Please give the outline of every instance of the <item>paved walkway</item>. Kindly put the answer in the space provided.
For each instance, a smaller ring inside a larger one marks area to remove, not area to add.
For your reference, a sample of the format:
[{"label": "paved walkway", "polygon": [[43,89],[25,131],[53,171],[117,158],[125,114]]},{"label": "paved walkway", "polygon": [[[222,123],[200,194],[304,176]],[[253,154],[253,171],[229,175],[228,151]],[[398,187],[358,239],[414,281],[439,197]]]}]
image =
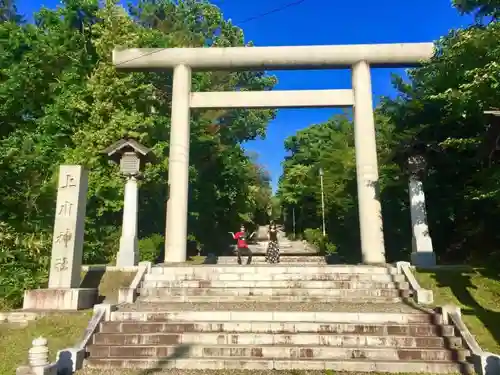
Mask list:
[{"label": "paved walkway", "polygon": [[[299,240],[289,240],[286,236],[285,232],[279,229],[278,238],[280,247],[280,251],[282,256],[293,255],[314,255],[318,253],[317,249],[303,241]],[[268,226],[260,226],[256,232],[257,243],[248,245],[254,254],[264,254],[267,249],[267,238]]]}]

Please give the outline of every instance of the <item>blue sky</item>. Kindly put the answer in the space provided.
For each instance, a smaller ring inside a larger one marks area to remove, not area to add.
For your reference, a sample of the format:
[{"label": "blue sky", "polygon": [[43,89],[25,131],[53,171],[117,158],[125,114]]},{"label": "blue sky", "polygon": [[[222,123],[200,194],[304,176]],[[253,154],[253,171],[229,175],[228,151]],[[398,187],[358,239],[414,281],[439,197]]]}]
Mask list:
[{"label": "blue sky", "polygon": [[[356,0],[350,1],[328,0],[305,0],[300,4],[272,14],[241,24],[247,40],[251,40],[258,46],[314,45],[419,42],[434,41],[447,33],[450,28],[465,27],[472,22],[472,17],[460,16],[451,5],[451,0],[421,0],[417,1],[399,0]],[[323,122],[338,110],[332,109],[287,109],[279,111],[276,119],[269,125],[266,139],[249,142],[244,146],[247,150],[257,152],[261,164],[271,173],[274,188],[281,173],[281,163],[285,155],[283,144],[285,138],[312,124]],[[350,71],[275,71],[279,81],[277,88],[282,90],[351,88]],[[293,2],[293,0],[213,0],[222,10],[226,18],[231,18],[235,24],[267,12]],[[372,82],[375,104],[380,96],[394,96],[396,91],[391,87],[390,73],[405,74],[403,69],[372,69]],[[50,8],[57,6],[58,0],[19,0],[18,7],[20,12],[29,16],[43,5]]]}]

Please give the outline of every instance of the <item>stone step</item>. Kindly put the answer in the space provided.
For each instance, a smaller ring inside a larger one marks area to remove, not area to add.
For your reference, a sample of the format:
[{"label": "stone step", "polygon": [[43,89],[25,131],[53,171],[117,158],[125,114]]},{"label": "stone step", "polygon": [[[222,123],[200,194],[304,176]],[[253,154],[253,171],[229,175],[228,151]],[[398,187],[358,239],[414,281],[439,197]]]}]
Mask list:
[{"label": "stone step", "polygon": [[381,274],[377,275],[361,274],[338,274],[340,273],[320,274],[280,273],[276,274],[262,273],[227,273],[223,274],[219,273],[201,272],[193,273],[165,273],[161,274],[155,273],[145,275],[145,282],[154,281],[204,281],[208,282],[219,281],[257,281],[261,282],[266,281],[284,281],[288,282],[293,281],[299,282],[310,281],[328,281],[351,282],[383,282],[387,283],[396,282],[405,282],[404,275],[395,275]]},{"label": "stone step", "polygon": [[169,345],[186,344],[209,345],[306,345],[314,346],[353,347],[422,348],[459,348],[461,344],[461,339],[457,337],[427,337],[393,336],[353,335],[344,335],[309,333],[277,334],[267,333],[261,334],[249,332],[245,333],[197,332],[185,332],[174,334],[157,333],[145,334],[97,333],[94,337],[93,344],[97,345],[118,346],[145,345]]},{"label": "stone step", "polygon": [[210,321],[202,322],[185,322],[181,323],[144,321],[137,322],[125,321],[108,321],[100,324],[100,334],[148,334],[197,333],[195,334],[216,332],[220,334],[244,334],[248,332],[255,334],[295,334],[299,333],[310,334],[346,334],[383,336],[388,335],[400,337],[410,336],[415,337],[428,337],[437,336],[450,337],[454,336],[454,328],[450,325],[438,325],[421,323],[405,324],[380,324],[352,323],[298,322],[285,322],[267,321],[252,322],[246,321],[214,322]]},{"label": "stone step", "polygon": [[395,288],[379,288],[363,289],[359,288],[353,289],[338,289],[316,288],[238,288],[240,287],[220,288],[211,287],[203,288],[164,288],[157,287],[153,288],[142,288],[140,295],[177,296],[181,296],[185,295],[190,296],[299,296],[340,297],[344,298],[348,297],[352,298],[363,297],[401,297],[408,290],[399,290]]},{"label": "stone step", "polygon": [[286,303],[290,302],[311,303],[317,302],[340,303],[345,302],[370,303],[374,304],[385,303],[396,303],[404,301],[402,297],[378,296],[373,295],[344,297],[338,296],[312,296],[294,295],[272,296],[261,296],[263,295],[247,296],[240,295],[232,296],[212,296],[206,295],[202,296],[184,295],[177,296],[167,295],[141,295],[138,301],[152,302],[195,303],[218,302],[236,302],[240,303],[253,302],[275,302]]},{"label": "stone step", "polygon": [[[307,264],[326,265],[327,261],[325,257],[319,256],[293,256],[281,254],[280,259],[280,264]],[[237,265],[237,256],[221,256],[215,259],[216,264],[225,265]],[[253,256],[250,265],[263,265],[268,264],[266,260],[264,255],[258,255],[266,253],[265,251],[257,253]],[[247,258],[245,255],[242,259],[242,264],[247,266]]]},{"label": "stone step", "polygon": [[372,288],[377,289],[409,289],[409,284],[406,282],[395,283],[390,281],[384,282],[364,280],[358,281],[343,281],[321,280],[233,280],[229,281],[223,280],[170,280],[152,281],[160,278],[148,278],[143,284],[143,288],[237,288],[271,288],[275,289],[290,288],[319,289],[368,289]]},{"label": "stone step", "polygon": [[[333,312],[342,314],[347,313],[370,313],[385,314],[389,313],[408,314],[415,314],[435,316],[441,316],[438,314],[425,312],[405,302],[395,303],[368,303],[350,302],[342,301],[341,303],[321,302],[304,303],[298,302],[241,302],[211,302],[199,303],[147,302],[138,300],[134,303],[130,304],[119,304],[119,311],[124,313],[135,312],[174,312],[194,311],[201,312],[208,311],[217,312],[221,311],[248,312],[252,311],[257,312],[290,312],[295,314],[300,312],[307,313],[310,319],[311,314],[324,312],[331,313]],[[315,321],[311,319],[307,321]]]},{"label": "stone step", "polygon": [[182,288],[152,288],[140,290],[140,301],[151,301],[158,300],[166,302],[219,302],[226,301],[230,302],[247,301],[308,302],[344,302],[389,303],[400,302],[403,298],[408,297],[409,291],[393,289],[316,289],[317,294],[308,294],[314,289],[283,289],[279,290],[268,288],[249,289],[241,288],[226,289],[220,288],[200,288],[196,289]]},{"label": "stone step", "polygon": [[[279,243],[280,250],[284,253],[290,252],[295,253],[317,253],[316,249],[306,245],[302,243],[294,243],[289,241],[285,241],[281,240]],[[247,244],[252,251],[256,250],[266,252],[268,244],[267,241],[257,241],[259,242]]]},{"label": "stone step", "polygon": [[[470,352],[463,350],[408,348],[347,347],[311,346],[276,345],[260,345],[256,346],[234,345],[206,345],[184,344],[183,349],[183,357],[189,357],[195,359],[202,358],[235,357],[251,359],[255,358],[284,359],[296,360],[301,358],[331,360],[342,360],[355,359],[388,361],[405,360],[438,361],[465,361]],[[139,345],[123,346],[101,345],[90,345],[87,350],[92,358],[150,358],[154,359],[175,356],[180,346],[174,345],[143,346]]]},{"label": "stone step", "polygon": [[382,274],[378,275],[358,274],[340,274],[336,273],[326,274],[302,274],[298,273],[294,274],[286,273],[282,274],[236,273],[228,273],[224,274],[216,273],[207,273],[195,272],[197,273],[147,274],[145,276],[145,282],[154,281],[204,281],[208,283],[215,281],[229,281],[233,282],[242,281],[257,281],[261,282],[268,281],[283,281],[287,282],[294,281],[298,282],[311,281],[328,281],[351,282],[383,282],[387,283],[396,282],[405,282],[404,275],[387,275]]},{"label": "stone step", "polygon": [[392,275],[397,274],[396,268],[392,267],[374,266],[322,265],[302,265],[298,264],[282,265],[271,264],[261,265],[224,265],[210,264],[194,265],[186,263],[181,263],[174,265],[168,265],[156,266],[151,269],[151,274],[174,274],[189,275],[196,274],[200,275],[221,274],[274,274],[300,274],[304,275],[309,274],[341,274],[356,275],[360,274],[372,276],[373,275]]},{"label": "stone step", "polygon": [[[169,304],[159,304],[160,308],[156,309],[155,304],[151,304],[148,309],[139,307],[134,307],[143,311],[122,309],[111,313],[111,321],[130,321],[183,322],[195,323],[200,322],[256,322],[304,322],[327,323],[382,324],[403,324],[426,323],[442,324],[442,315],[419,312],[412,313],[406,312],[355,312],[303,311],[241,311],[219,309],[213,304],[207,304],[211,310],[189,311],[189,304],[178,304],[173,306],[177,311],[168,308]],[[376,304],[365,304],[374,309],[380,309]],[[357,311],[364,311],[360,307]],[[224,304],[220,304],[223,309]]]},{"label": "stone step", "polygon": [[[239,266],[239,272],[228,272],[224,273],[201,269],[194,270],[190,270],[183,272],[176,271],[168,272],[168,269],[161,273],[152,268],[153,273],[147,274],[144,281],[196,280],[217,281],[236,281],[240,280],[257,281],[361,281],[384,282],[388,283],[393,282],[405,282],[404,276],[400,274],[395,275],[383,274],[364,274],[325,272],[319,272],[317,273],[296,269],[292,272],[282,272],[278,273],[272,272],[265,272],[270,269],[255,269],[250,272],[243,272],[247,266]],[[303,268],[307,271],[307,266]],[[256,266],[248,266],[254,268]]]},{"label": "stone step", "polygon": [[[296,258],[300,257],[305,258],[313,258],[311,259],[305,259],[306,262],[321,262],[321,264],[331,264],[327,261],[330,259],[334,260],[336,257],[327,257],[321,254],[316,251],[312,251],[296,249],[280,249],[280,258],[286,257],[287,258]],[[263,260],[267,253],[267,248],[262,247],[251,248],[254,260],[257,257],[262,257]],[[228,252],[223,254],[217,257],[216,255],[208,256],[209,260],[208,263],[214,259],[225,257],[230,258],[235,258],[236,254],[235,250]],[[291,259],[292,265],[295,259]]]},{"label": "stone step", "polygon": [[405,361],[401,360],[393,361],[345,360],[340,361],[307,359],[294,360],[278,359],[253,359],[249,361],[245,358],[222,358],[216,359],[198,358],[194,360],[190,358],[176,358],[162,360],[154,359],[114,358],[89,358],[87,362],[89,367],[105,369],[113,368],[159,369],[210,370],[232,370],[231,374],[238,375],[237,371],[259,370],[263,371],[270,370],[303,370],[314,371],[329,370],[341,372],[362,373],[374,372],[381,373],[416,373],[449,374],[453,373],[474,374],[472,366],[466,363],[457,363],[446,361],[436,361],[432,362],[420,361]]}]

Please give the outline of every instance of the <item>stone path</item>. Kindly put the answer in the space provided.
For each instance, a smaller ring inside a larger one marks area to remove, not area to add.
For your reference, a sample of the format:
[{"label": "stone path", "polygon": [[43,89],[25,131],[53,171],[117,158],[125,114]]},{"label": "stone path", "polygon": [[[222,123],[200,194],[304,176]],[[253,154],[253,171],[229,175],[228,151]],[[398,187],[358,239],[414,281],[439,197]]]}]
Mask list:
[{"label": "stone path", "polygon": [[[280,252],[283,257],[290,256],[298,255],[298,256],[302,255],[304,259],[304,257],[317,255],[318,251],[315,247],[305,242],[300,240],[296,241],[292,241],[288,239],[283,231],[278,231],[278,238],[280,246]],[[267,226],[265,227],[261,226],[258,230],[260,234],[256,244],[250,244],[249,247],[255,255],[265,255],[267,248]]]}]

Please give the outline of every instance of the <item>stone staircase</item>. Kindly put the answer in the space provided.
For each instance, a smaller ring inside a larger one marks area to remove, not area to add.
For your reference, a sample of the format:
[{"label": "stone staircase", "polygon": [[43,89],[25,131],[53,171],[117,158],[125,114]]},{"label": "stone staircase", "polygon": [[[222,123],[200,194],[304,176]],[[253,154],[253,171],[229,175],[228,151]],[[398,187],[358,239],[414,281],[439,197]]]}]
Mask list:
[{"label": "stone staircase", "polygon": [[[280,256],[280,264],[303,264],[320,265],[327,264],[327,258],[323,256],[310,255],[308,256],[302,254],[294,255],[287,255],[286,253]],[[263,251],[258,251],[261,249],[256,249],[254,255],[252,258],[251,265],[267,265],[267,262],[265,260],[265,255],[258,255],[266,253]],[[234,256],[219,256],[214,263],[222,265],[237,265],[237,258]],[[246,257],[243,257],[243,263],[247,262],[246,261]]]},{"label": "stone staircase", "polygon": [[[320,255],[317,249],[311,245],[301,241],[290,241],[281,230],[278,234],[280,250],[280,264],[300,264],[323,265],[328,263],[328,257]],[[253,254],[251,265],[266,265],[265,257],[267,250],[267,240],[260,240],[255,243],[251,243],[248,245]],[[225,265],[237,265],[237,257],[233,254],[226,254],[228,255],[218,257],[208,262],[211,263]],[[264,234],[267,234],[267,227],[259,229],[261,239],[265,238]],[[245,256],[242,261],[246,262]]]},{"label": "stone staircase", "polygon": [[[280,246],[281,252],[284,255],[314,255],[318,253],[318,250],[313,246],[304,241],[293,241],[287,238],[286,235],[282,230],[278,229],[278,238]],[[256,240],[256,242],[251,242],[249,246],[255,254],[265,254],[267,245],[267,227],[260,227],[258,231],[256,231],[260,233],[252,238]]]},{"label": "stone staircase", "polygon": [[[386,268],[358,268],[358,275],[349,272],[356,269],[343,266],[330,268],[323,266],[290,265],[240,266],[206,266],[201,268],[183,267],[172,267],[154,268],[151,274],[147,275],[140,294],[142,301],[155,302],[274,302],[344,302],[348,300],[359,302],[400,302],[402,297],[408,296],[408,284],[403,282],[400,275],[390,275]],[[361,273],[366,270],[370,273]]]},{"label": "stone staircase", "polygon": [[472,372],[466,361],[469,352],[463,349],[461,340],[455,336],[453,326],[442,325],[442,317],[419,308],[406,300],[410,293],[408,285],[394,267],[296,264],[264,265],[219,265],[177,265],[153,267],[144,280],[138,301],[134,304],[124,305],[111,314],[111,320],[103,323],[88,349],[87,365],[94,368],[191,369],[288,370],[324,370],[361,372],[440,373]]}]

